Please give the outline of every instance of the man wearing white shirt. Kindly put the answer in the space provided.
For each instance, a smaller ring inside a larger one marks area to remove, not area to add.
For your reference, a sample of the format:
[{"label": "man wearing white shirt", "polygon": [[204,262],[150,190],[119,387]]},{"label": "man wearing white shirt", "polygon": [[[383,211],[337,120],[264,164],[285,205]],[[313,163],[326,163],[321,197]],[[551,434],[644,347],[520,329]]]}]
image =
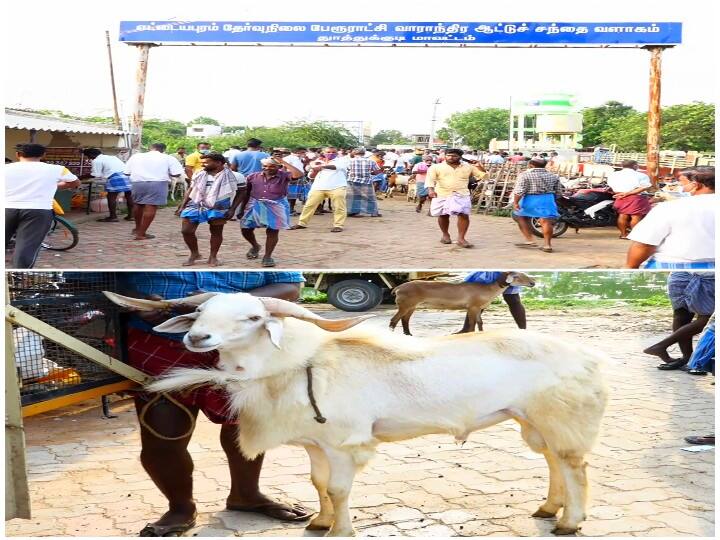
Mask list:
[{"label": "man wearing white shirt", "polygon": [[718,203],[715,193],[714,167],[696,167],[680,171],[679,182],[683,192],[691,194],[678,200],[660,203],[633,229],[628,238],[633,241],[627,253],[626,268],[638,268],[646,261],[645,269],[715,269],[715,215]]},{"label": "man wearing white shirt", "polygon": [[142,240],[154,238],[154,235],[147,234],[147,230],[155,217],[158,206],[167,205],[167,200],[169,183],[172,177],[180,177],[184,171],[177,159],[164,153],[166,146],[162,143],[155,143],[150,146],[150,151],[133,155],[125,165],[125,174],[130,176],[132,188],[132,196],[135,208],[134,216],[136,226],[133,232],[135,240]]},{"label": "man wearing white shirt", "polygon": [[394,169],[397,165],[397,163],[399,156],[393,148],[384,153],[383,159],[384,161],[384,166],[390,167]]},{"label": "man wearing white shirt", "polygon": [[638,171],[639,164],[633,160],[624,160],[621,164],[622,169],[609,175],[607,183],[614,193],[614,208],[618,214],[617,225],[620,232],[620,239],[627,239],[628,228],[634,228],[651,209],[649,199],[641,194],[652,186],[650,179],[647,175]]},{"label": "man wearing white shirt", "polygon": [[347,216],[346,209],[347,172],[350,162],[350,156],[338,156],[336,149],[328,146],[324,151],[324,163],[313,166],[310,170],[310,177],[314,179],[312,186],[297,225],[295,225],[290,229],[305,229],[318,206],[327,198],[331,201],[334,216],[332,232],[342,232],[345,220]]},{"label": "man wearing white shirt", "polygon": [[105,181],[105,189],[107,196],[109,216],[104,218],[98,219],[99,222],[118,222],[117,213],[117,200],[120,193],[124,193],[125,198],[128,210],[128,214],[124,219],[130,222],[133,218],[133,205],[130,180],[124,173],[125,163],[121,161],[118,157],[106,155],[96,148],[83,149],[83,154],[92,161],[92,166],[90,176]]},{"label": "man wearing white shirt", "polygon": [[229,164],[235,156],[241,153],[241,150],[239,146],[235,145],[233,145],[227,150],[223,153],[223,155],[226,159]]},{"label": "man wearing white shirt", "polygon": [[44,239],[49,230],[53,220],[53,199],[57,190],[78,187],[80,183],[77,177],[62,165],[47,164],[40,161],[45,154],[45,147],[38,144],[26,144],[19,146],[16,154],[18,162],[5,165],[5,241],[6,249],[14,235],[15,239],[15,247],[11,263],[11,268],[24,269],[33,267]]}]

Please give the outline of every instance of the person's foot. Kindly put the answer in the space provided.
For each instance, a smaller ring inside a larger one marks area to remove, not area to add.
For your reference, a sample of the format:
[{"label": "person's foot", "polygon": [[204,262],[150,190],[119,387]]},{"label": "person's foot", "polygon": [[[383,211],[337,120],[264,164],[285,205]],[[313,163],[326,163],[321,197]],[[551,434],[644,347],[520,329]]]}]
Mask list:
[{"label": "person's foot", "polygon": [[182,266],[190,266],[195,265],[193,264],[203,256],[199,253],[194,253],[196,254],[191,254],[186,261],[182,263]]},{"label": "person's foot", "polygon": [[187,506],[187,510],[177,510],[169,511],[163,515],[160,519],[153,523],[149,523],[139,532],[138,536],[145,537],[180,536],[195,526],[197,516],[195,504]]},{"label": "person's foot", "polygon": [[687,443],[695,445],[715,445],[715,439],[714,435],[698,436],[690,436],[683,438]]},{"label": "person's foot", "polygon": [[358,213],[350,213],[346,215],[349,217],[360,217],[360,214]]},{"label": "person's foot", "polygon": [[222,261],[217,258],[218,257],[212,257],[212,256],[208,258],[207,263],[209,266],[213,267],[217,267],[222,265]]},{"label": "person's foot", "polygon": [[297,224],[292,226],[291,225],[290,230],[308,229],[306,228],[308,227]]},{"label": "person's foot", "polygon": [[258,257],[262,246],[258,245],[256,246],[251,247],[251,248],[246,254],[246,258],[250,260],[259,258]]},{"label": "person's foot", "polygon": [[102,218],[95,220],[98,222],[106,222],[104,223],[113,222],[117,222],[119,221],[117,217],[104,217],[106,218]]},{"label": "person's foot", "polygon": [[315,512],[296,503],[292,505],[273,500],[259,492],[252,500],[232,500],[228,498],[226,506],[227,510],[233,511],[258,513],[269,517],[283,521],[304,521],[310,518]]},{"label": "person's foot", "polygon": [[668,363],[664,363],[657,366],[657,369],[662,370],[676,370],[680,369],[687,364],[688,361],[684,359],[680,359]]},{"label": "person's foot", "polygon": [[666,349],[659,345],[653,345],[643,350],[643,353],[650,355],[656,356],[660,358],[667,363],[673,363],[677,360],[672,359],[669,355]]},{"label": "person's foot", "polygon": [[628,236],[627,235],[625,236],[619,236],[619,239],[626,240],[628,240]]},{"label": "person's foot", "polygon": [[130,215],[128,215],[122,219],[124,219],[124,221],[133,221],[134,219],[134,217]]},{"label": "person's foot", "polygon": [[156,235],[148,234],[147,233],[141,236],[140,236],[136,234],[134,238],[134,240],[141,240],[154,239]]},{"label": "person's foot", "polygon": [[709,373],[707,371],[699,369],[687,369],[687,373],[692,375],[699,376],[705,376]]},{"label": "person's foot", "polygon": [[382,217],[382,214],[378,213],[378,214],[371,215],[370,217]]},{"label": "person's foot", "polygon": [[333,227],[330,231],[330,232],[337,233],[343,232],[343,228],[339,227]]},{"label": "person's foot", "polygon": [[473,247],[473,244],[470,243],[463,239],[464,240],[458,240],[457,243],[458,246],[464,248],[468,248],[468,249]]},{"label": "person's foot", "polygon": [[272,257],[264,257],[261,263],[263,267],[272,267],[276,266],[276,263]]},{"label": "person's foot", "polygon": [[443,244],[452,244],[452,240],[450,236],[449,235],[447,236],[442,236],[440,242]]},{"label": "person's foot", "polygon": [[553,252],[553,248],[549,246],[542,246],[540,249],[544,252],[548,253],[552,253]]},{"label": "person's foot", "polygon": [[527,242],[520,242],[513,244],[517,247],[524,248],[533,248],[537,249],[539,247],[535,242],[529,241],[525,241]]},{"label": "person's foot", "polygon": [[417,206],[415,209],[416,213],[420,213],[422,211],[422,207],[421,206]]}]

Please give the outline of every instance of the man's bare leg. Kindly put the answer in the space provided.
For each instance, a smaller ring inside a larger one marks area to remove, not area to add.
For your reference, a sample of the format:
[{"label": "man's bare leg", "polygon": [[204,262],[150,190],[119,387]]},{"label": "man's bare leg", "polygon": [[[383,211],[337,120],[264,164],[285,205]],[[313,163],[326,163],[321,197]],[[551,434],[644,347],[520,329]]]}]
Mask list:
[{"label": "man's bare leg", "polygon": [[440,229],[442,233],[441,242],[447,244],[453,243],[449,233],[450,215],[442,215],[438,217],[438,224]]},{"label": "man's bare leg", "polygon": [[223,231],[225,223],[224,219],[220,220],[214,220],[209,222],[210,236],[210,255],[207,261],[208,265],[214,267],[222,265],[217,256],[223,241]]},{"label": "man's bare leg", "polygon": [[191,266],[198,260],[201,258],[198,245],[198,240],[196,235],[196,231],[199,224],[191,221],[187,219],[183,219],[181,230],[184,240],[190,251],[190,256],[183,264],[183,266]]}]

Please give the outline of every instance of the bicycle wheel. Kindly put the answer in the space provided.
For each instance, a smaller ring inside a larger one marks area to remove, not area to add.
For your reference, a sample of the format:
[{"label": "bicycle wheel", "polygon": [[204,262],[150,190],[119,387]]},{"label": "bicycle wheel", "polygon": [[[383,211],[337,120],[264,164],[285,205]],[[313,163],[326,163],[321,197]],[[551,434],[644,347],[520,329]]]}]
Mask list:
[{"label": "bicycle wheel", "polygon": [[54,216],[53,223],[42,244],[43,248],[55,251],[63,251],[70,250],[78,244],[79,240],[79,233],[74,224],[59,216]]}]

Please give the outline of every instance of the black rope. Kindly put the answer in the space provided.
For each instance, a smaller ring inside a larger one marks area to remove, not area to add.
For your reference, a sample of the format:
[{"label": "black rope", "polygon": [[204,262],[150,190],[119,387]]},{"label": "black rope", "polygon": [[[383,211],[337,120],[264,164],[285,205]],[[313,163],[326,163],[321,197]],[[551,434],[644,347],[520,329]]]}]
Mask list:
[{"label": "black rope", "polygon": [[322,424],[326,423],[326,418],[322,416],[322,415],[318,407],[313,393],[312,384],[312,367],[308,365],[306,369],[308,384],[308,394],[311,406],[312,406],[316,416],[314,418],[318,423]]}]

